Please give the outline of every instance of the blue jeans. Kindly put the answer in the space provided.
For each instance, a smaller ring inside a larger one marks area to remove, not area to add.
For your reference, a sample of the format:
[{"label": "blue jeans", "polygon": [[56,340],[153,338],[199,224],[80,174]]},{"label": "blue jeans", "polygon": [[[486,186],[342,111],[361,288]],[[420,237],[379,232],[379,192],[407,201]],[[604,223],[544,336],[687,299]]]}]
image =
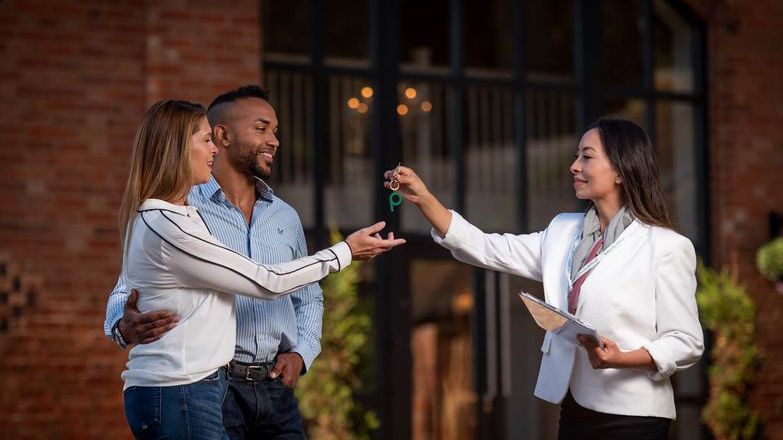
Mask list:
[{"label": "blue jeans", "polygon": [[223,424],[221,407],[226,394],[226,368],[221,368],[213,374],[197,382],[188,385],[161,387],[130,387],[124,391],[125,414],[130,428],[136,439],[173,440],[183,439],[192,440],[228,440]]},{"label": "blue jeans", "polygon": [[299,409],[293,391],[277,380],[248,381],[243,378],[228,376],[228,393],[223,405],[223,420],[227,431],[231,440],[248,439],[300,440],[306,438]]}]

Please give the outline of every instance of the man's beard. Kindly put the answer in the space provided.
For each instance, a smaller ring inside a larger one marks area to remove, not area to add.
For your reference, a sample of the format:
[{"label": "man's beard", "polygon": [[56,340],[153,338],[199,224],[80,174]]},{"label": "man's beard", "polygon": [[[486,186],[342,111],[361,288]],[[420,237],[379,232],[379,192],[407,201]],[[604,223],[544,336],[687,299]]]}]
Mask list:
[{"label": "man's beard", "polygon": [[271,168],[269,171],[265,171],[259,164],[260,157],[261,153],[258,153],[254,155],[248,155],[245,160],[247,168],[252,175],[258,178],[265,180],[271,178]]}]

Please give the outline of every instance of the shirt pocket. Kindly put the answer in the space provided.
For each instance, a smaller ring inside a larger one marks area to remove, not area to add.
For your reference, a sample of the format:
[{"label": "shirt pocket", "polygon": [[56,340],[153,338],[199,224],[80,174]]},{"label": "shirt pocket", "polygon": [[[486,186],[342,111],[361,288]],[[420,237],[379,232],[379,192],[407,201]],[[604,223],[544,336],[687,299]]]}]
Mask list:
[{"label": "shirt pocket", "polygon": [[267,264],[274,264],[288,262],[292,260],[307,255],[299,253],[299,241],[297,238],[297,230],[294,226],[278,225],[272,225],[256,231],[252,238],[255,245],[253,255],[261,255],[260,261]]}]

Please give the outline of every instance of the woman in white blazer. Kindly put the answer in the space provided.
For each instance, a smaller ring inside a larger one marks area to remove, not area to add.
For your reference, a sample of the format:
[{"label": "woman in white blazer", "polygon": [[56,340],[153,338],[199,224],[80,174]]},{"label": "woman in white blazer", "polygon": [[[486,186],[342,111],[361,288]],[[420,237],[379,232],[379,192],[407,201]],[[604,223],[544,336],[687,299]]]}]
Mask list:
[{"label": "woman in white blazer", "polygon": [[576,197],[591,202],[587,213],[567,213],[556,216],[544,231],[524,235],[484,233],[455,212],[446,209],[409,167],[386,171],[384,187],[398,190],[406,200],[417,206],[432,225],[433,240],[450,250],[456,259],[473,265],[542,281],[547,302],[594,325],[606,345],[602,349],[588,338],[580,337],[580,345],[547,331],[542,348],[542,361],[534,395],[553,403],[561,403],[559,439],[666,439],[675,411],[670,375],[697,362],[703,351],[703,335],[696,306],[695,252],[691,242],[675,231],[664,197],[653,148],[647,134],[632,121],[604,118],[591,125],[581,139],[571,170]]}]

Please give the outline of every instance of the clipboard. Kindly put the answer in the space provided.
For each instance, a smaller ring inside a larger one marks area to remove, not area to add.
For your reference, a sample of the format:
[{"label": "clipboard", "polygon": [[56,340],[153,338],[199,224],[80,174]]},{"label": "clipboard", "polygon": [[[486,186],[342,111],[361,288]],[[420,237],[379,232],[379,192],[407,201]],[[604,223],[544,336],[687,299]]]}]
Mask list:
[{"label": "clipboard", "polygon": [[522,290],[518,295],[528,310],[538,326],[547,331],[551,332],[572,342],[578,345],[577,335],[582,334],[592,337],[601,348],[605,347],[597,332],[591,325],[580,320],[570,313],[562,311],[532,295]]}]

